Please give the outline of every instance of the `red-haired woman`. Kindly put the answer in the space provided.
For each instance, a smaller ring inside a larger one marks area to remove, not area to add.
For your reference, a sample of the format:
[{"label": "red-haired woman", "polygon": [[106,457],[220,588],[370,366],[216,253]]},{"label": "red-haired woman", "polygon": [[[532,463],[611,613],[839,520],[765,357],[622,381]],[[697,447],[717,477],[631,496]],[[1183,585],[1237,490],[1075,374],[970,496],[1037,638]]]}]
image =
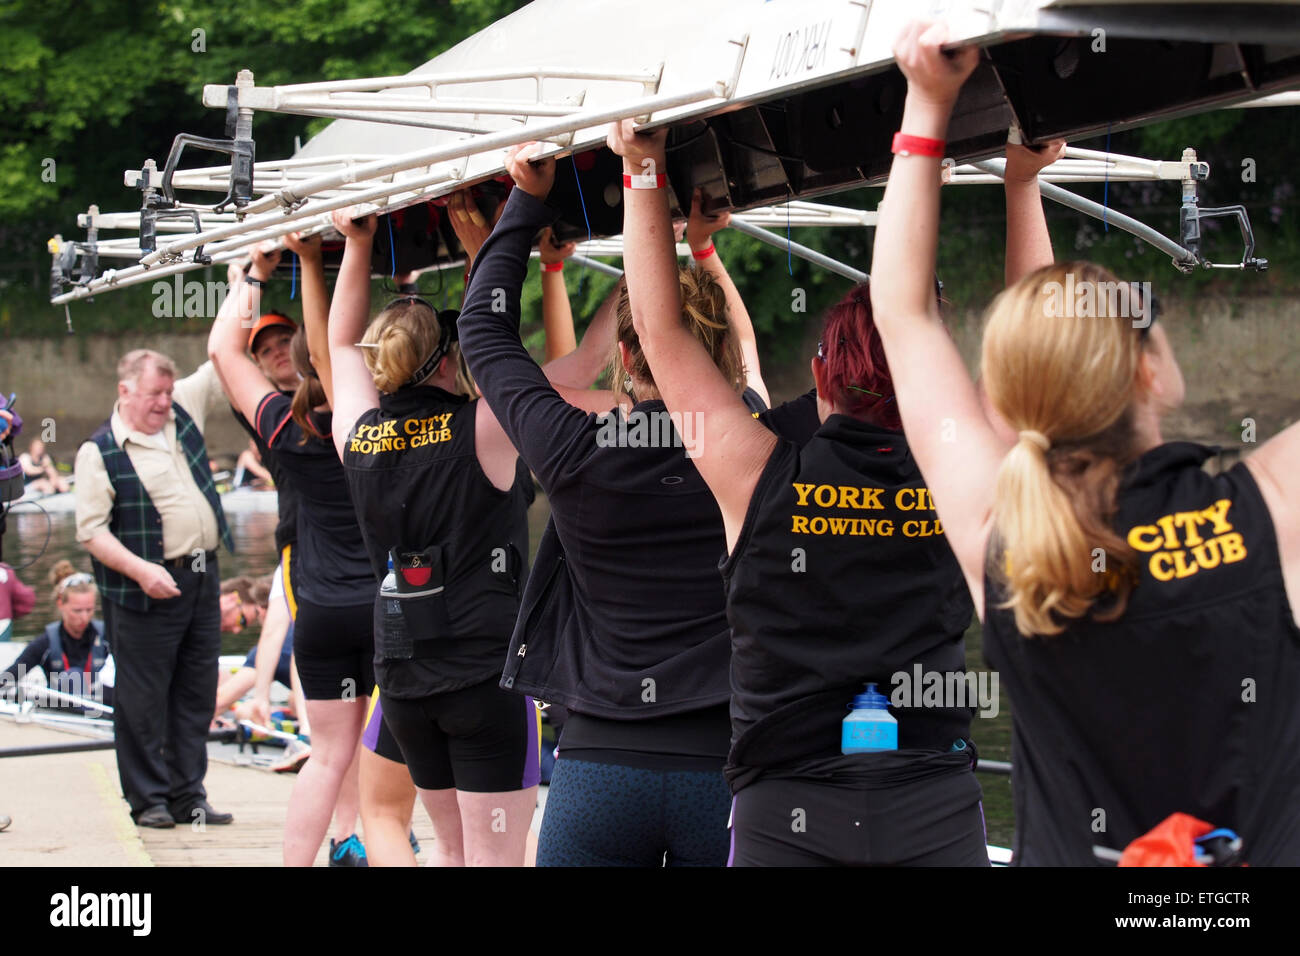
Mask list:
[{"label": "red-haired woman", "polygon": [[[898,412],[865,289],[857,288],[830,312],[813,369],[821,428],[803,447],[779,438],[759,423],[677,318],[681,311],[664,189],[625,188],[625,261],[633,321],[669,411],[696,419],[701,439],[695,463],[722,510],[728,555],[722,565],[732,636],[732,743],[726,771],[734,795],[731,865],[941,864],[987,865],[979,785],[971,772],[970,711],[959,707],[897,708],[899,750],[868,754],[841,754],[841,723],[854,696],[870,681],[887,690],[895,673],[963,671],[963,638],[972,610],[955,560],[935,522],[925,485],[899,429]],[[625,158],[625,182],[643,183],[643,160],[665,169],[664,134],[636,135],[629,124],[612,128],[609,146]]]}]

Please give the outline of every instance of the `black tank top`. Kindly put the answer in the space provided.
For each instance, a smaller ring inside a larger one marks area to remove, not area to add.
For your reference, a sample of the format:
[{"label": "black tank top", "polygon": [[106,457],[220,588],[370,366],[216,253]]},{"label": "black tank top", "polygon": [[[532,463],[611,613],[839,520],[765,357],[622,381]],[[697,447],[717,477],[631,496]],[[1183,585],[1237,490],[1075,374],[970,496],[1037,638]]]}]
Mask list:
[{"label": "black tank top", "polygon": [[1095,865],[1094,845],[1119,850],[1177,811],[1240,834],[1251,864],[1300,864],[1300,710],[1295,704],[1300,682],[1300,639],[1286,595],[1273,521],[1245,464],[1213,477],[1200,468],[1212,450],[1179,441],[1152,449],[1127,470],[1119,494],[1116,527],[1138,554],[1139,578],[1122,619],[1111,623],[1075,621],[1059,636],[1022,639],[1010,611],[996,610],[1002,599],[994,579],[986,574],[985,652],[1008,690],[1013,707],[1012,783],[1016,814],[1015,861],[1022,865]]},{"label": "black tank top", "polygon": [[501,671],[517,613],[528,552],[527,510],[534,497],[528,468],[518,461],[514,485],[508,492],[496,489],[481,470],[476,454],[475,431],[476,404],[437,388],[421,387],[381,396],[381,405],[360,415],[345,449],[344,466],[377,583],[386,575],[389,549],[436,550],[440,556],[442,592],[419,600],[427,633],[416,633],[414,659],[387,659],[381,613],[376,615],[376,675],[382,691],[394,697],[410,699],[467,687],[495,677]]},{"label": "black tank top", "polygon": [[[974,612],[961,572],[943,534],[927,490],[902,435],[836,414],[801,448],[781,440],[758,481],[737,546],[722,566],[732,630],[732,748],[726,771],[736,791],[765,771],[797,772],[799,765],[840,755],[840,724],[854,696],[869,681],[890,697],[897,673],[965,671],[964,632]],[[969,733],[969,707],[908,706],[890,709],[899,721],[899,749],[946,750]]]}]

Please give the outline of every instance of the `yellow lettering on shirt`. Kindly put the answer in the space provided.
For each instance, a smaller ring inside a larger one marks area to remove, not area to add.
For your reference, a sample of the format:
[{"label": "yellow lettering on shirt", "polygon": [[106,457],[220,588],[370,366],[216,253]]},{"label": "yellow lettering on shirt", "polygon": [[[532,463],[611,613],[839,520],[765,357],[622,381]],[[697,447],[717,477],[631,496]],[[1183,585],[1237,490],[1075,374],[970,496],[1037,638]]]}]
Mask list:
[{"label": "yellow lettering on shirt", "polygon": [[1148,568],[1152,577],[1161,582],[1186,579],[1199,573],[1244,560],[1248,553],[1243,535],[1235,530],[1228,516],[1231,506],[1231,499],[1220,499],[1205,509],[1175,512],[1160,517],[1152,524],[1137,525],[1131,528],[1126,537],[1128,544],[1136,550],[1149,553]]}]

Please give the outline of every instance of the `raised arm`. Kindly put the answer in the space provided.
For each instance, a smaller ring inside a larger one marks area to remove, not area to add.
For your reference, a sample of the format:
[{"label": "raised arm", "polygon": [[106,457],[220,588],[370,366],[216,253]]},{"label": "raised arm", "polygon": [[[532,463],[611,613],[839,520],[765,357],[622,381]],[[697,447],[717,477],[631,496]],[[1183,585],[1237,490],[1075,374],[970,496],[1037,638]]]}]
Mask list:
[{"label": "raised arm", "polygon": [[534,239],[540,229],[554,221],[554,212],[544,203],[554,179],[554,160],[528,163],[536,144],[513,150],[506,164],[517,185],[507,200],[501,218],[478,252],[458,326],[461,348],[485,399],[479,406],[476,432],[481,459],[486,449],[499,449],[501,441],[521,455],[548,490],[563,472],[570,453],[579,448],[588,429],[589,416],[566,402],[556,391],[519,340],[520,296]]},{"label": "raised arm", "polygon": [[722,512],[729,552],[738,538],[754,488],[776,444],[775,436],[757,421],[703,347],[683,323],[677,260],[666,190],[655,177],[666,171],[664,129],[648,135],[635,133],[631,119],[612,125],[608,140],[610,148],[624,159],[625,184],[631,176],[633,187],[624,187],[624,226],[626,278],[634,326],[660,393],[671,414],[697,415],[700,451],[692,459],[713,493]]},{"label": "raised arm", "polygon": [[312,365],[316,371],[329,403],[333,408],[333,388],[327,329],[329,312],[329,300],[321,251],[321,238],[319,234],[304,238],[297,232],[285,235],[285,243],[288,249],[297,255],[301,266],[303,325]]},{"label": "raised arm", "polygon": [[370,263],[373,238],[377,223],[374,214],[357,221],[352,220],[353,207],[332,213],[333,225],[347,240],[329,311],[327,335],[333,393],[331,404],[333,413],[332,437],[341,460],[347,440],[359,415],[378,404],[378,391],[357,345],[364,333],[370,316]]},{"label": "raised arm", "polygon": [[1286,588],[1295,621],[1300,627],[1300,421],[1292,424],[1245,459],[1269,510],[1277,537]]},{"label": "raised arm", "polygon": [[1007,217],[1005,284],[1009,287],[1025,276],[1055,261],[1038,185],[1038,173],[1062,157],[1066,143],[1058,138],[1036,147],[1007,144],[1004,177]]},{"label": "raised arm", "polygon": [[[939,217],[940,159],[913,152],[894,157],[875,237],[870,288],[875,323],[882,338],[908,443],[931,489],[948,541],[960,562],[978,611],[982,614],[983,555],[991,520],[996,475],[1004,450],[984,416],[976,390],[957,349],[940,320],[933,288]],[[906,27],[894,47],[895,58],[909,82],[901,129],[904,135],[942,141],[960,88],[977,63],[978,50],[964,49],[950,58],[940,50],[947,33],[945,25],[912,22]]]},{"label": "raised arm", "polygon": [[[246,353],[248,330],[256,320],[256,311],[260,306],[260,288],[246,281],[241,270],[233,268],[227,273],[231,283],[209,335],[208,352],[230,402],[249,422],[254,422],[261,399],[275,388]],[[250,270],[250,277],[263,281],[269,276],[279,258],[278,250],[260,249]]]},{"label": "raised arm", "polygon": [[577,346],[572,310],[562,270],[565,259],[573,253],[577,243],[569,242],[557,245],[549,226],[540,234],[538,246],[541,269],[543,321],[545,336],[545,355],[548,362],[571,353]]},{"label": "raised arm", "polygon": [[716,215],[706,215],[703,210],[702,190],[696,189],[693,195],[691,212],[686,229],[686,238],[697,266],[711,273],[718,281],[725,293],[731,330],[737,339],[745,369],[746,385],[760,395],[765,405],[771,406],[770,397],[762,375],[756,337],[750,316],[737,289],[714,246],[713,235],[730,224],[730,213],[725,211]]},{"label": "raised arm", "polygon": [[617,307],[625,282],[620,277],[598,309],[576,349],[547,362],[543,369],[547,377],[570,403],[587,410],[599,412],[608,410],[614,406],[613,393],[607,389],[591,392],[590,387],[608,366],[615,342]]}]

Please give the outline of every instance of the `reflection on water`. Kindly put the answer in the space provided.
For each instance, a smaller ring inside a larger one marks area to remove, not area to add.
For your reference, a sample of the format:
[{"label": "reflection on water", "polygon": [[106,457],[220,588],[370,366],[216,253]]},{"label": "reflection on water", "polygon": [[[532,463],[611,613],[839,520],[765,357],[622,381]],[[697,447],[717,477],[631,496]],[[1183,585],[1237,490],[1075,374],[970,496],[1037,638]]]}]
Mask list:
[{"label": "reflection on water", "polygon": [[[15,505],[8,516],[3,542],[3,560],[19,570],[19,578],[36,590],[37,603],[34,612],[14,623],[14,639],[26,641],[40,634],[46,624],[59,617],[48,579],[49,570],[60,560],[68,559],[80,570],[91,571],[89,555],[75,540],[75,516],[71,512],[47,514],[28,504]],[[219,572],[224,579],[244,574],[256,577],[274,571],[278,556],[275,550],[274,532],[278,517],[268,497],[267,511],[227,510],[227,518],[235,545],[235,553],[219,552]],[[539,493],[530,513],[530,555],[534,552],[550,511],[545,496]],[[222,654],[242,653],[255,644],[260,629],[255,625],[238,634],[222,634]]]}]

